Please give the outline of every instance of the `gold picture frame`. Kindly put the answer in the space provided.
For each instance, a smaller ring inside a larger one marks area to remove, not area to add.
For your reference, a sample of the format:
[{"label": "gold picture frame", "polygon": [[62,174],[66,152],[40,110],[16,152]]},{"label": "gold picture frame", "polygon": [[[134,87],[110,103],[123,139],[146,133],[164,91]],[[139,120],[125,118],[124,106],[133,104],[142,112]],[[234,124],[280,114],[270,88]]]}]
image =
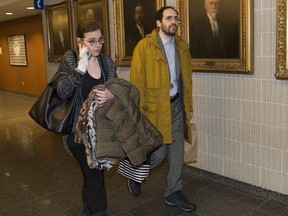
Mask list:
[{"label": "gold picture frame", "polygon": [[[198,48],[196,44],[207,44],[207,42],[196,41],[202,39],[205,37],[195,36],[195,32],[199,33],[199,27],[197,30],[197,23],[200,24],[200,17],[207,16],[204,8],[204,0],[177,0],[176,6],[179,12],[181,21],[179,29],[179,33],[190,45],[192,66],[193,70],[201,72],[222,73],[232,73],[253,74],[254,66],[254,57],[253,36],[254,32],[253,17],[253,8],[254,0],[221,0],[219,7],[219,13],[216,17],[222,18],[222,22],[226,22],[226,25],[230,32],[226,34],[226,38],[222,40],[221,46],[226,43],[228,37],[231,42],[227,53],[215,54],[201,52],[202,48]],[[212,49],[211,46],[207,46],[207,50]],[[209,21],[208,17],[204,18]],[[201,28],[203,30],[203,23]]]},{"label": "gold picture frame", "polygon": [[288,11],[287,6],[287,1],[285,0],[277,0],[277,4],[276,9],[277,7],[276,18],[276,69],[275,78],[280,80],[284,80],[288,79],[288,63],[287,44],[287,37],[288,33],[287,22],[287,15]]},{"label": "gold picture frame", "polygon": [[9,55],[10,59],[10,65],[13,66],[26,66],[28,65],[27,60],[26,44],[26,40],[25,35],[15,35],[11,36],[8,36]]},{"label": "gold picture frame", "polygon": [[[165,0],[139,0],[135,1],[127,0],[117,0],[113,1],[114,18],[115,40],[115,61],[117,66],[130,66],[132,57],[132,51],[135,46],[134,39],[130,39],[129,35],[137,35],[136,33],[132,34],[132,31],[136,25],[133,25],[133,18],[134,10],[136,6],[136,3],[140,3],[142,5],[144,14],[144,19],[146,23],[144,23],[144,29],[145,35],[151,33],[152,29],[156,27],[156,24],[154,18],[154,13],[159,9],[165,5]],[[135,42],[140,40],[135,39]],[[148,27],[145,29],[146,25]]]},{"label": "gold picture frame", "polygon": [[[106,54],[106,55],[110,55],[110,42],[109,21],[109,15],[108,0],[77,0],[79,1],[75,1],[75,29],[77,29],[77,26],[81,19],[85,18],[86,17],[92,17],[99,21],[102,24],[103,30],[102,34],[105,36],[105,41],[102,52]],[[74,46],[76,47],[76,43]]]},{"label": "gold picture frame", "polygon": [[72,40],[73,42],[72,32],[71,13],[70,9],[71,5],[69,1],[65,1],[65,2],[53,5],[49,5],[45,6],[46,20],[47,29],[48,47],[48,61],[53,62],[60,62],[64,53],[68,50],[72,49],[73,45]]}]

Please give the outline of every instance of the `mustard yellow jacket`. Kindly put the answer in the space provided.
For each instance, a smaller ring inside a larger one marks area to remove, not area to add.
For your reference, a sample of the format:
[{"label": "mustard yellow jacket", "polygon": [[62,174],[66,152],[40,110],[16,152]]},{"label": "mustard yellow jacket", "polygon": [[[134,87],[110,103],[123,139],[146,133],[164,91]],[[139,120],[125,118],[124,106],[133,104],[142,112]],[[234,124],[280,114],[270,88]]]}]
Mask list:
[{"label": "mustard yellow jacket", "polygon": [[[138,89],[140,93],[140,108],[142,112],[152,123],[159,130],[163,137],[163,143],[166,144],[172,143],[172,127],[171,122],[170,99],[169,93],[170,89],[170,78],[169,67],[164,55],[157,41],[158,32],[155,28],[152,33],[138,43],[134,50],[131,65],[130,80]],[[191,57],[188,43],[176,36],[175,35],[175,40],[180,59],[181,72],[182,82],[183,102],[185,109],[186,127],[185,138],[190,144],[192,138],[189,113],[193,111],[192,109],[193,105],[192,100],[192,72]]]}]

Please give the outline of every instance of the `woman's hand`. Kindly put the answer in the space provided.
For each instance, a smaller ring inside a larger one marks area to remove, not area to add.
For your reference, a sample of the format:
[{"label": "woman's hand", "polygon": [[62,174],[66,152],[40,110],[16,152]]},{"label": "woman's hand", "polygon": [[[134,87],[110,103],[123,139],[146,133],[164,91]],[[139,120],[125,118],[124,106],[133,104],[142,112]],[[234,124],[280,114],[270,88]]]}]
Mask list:
[{"label": "woman's hand", "polygon": [[110,91],[105,88],[106,89],[100,89],[96,87],[97,88],[93,88],[92,91],[96,94],[97,98],[97,102],[98,104],[102,104],[109,100],[113,99],[114,97],[114,96]]},{"label": "woman's hand", "polygon": [[87,46],[86,47],[84,43],[80,41],[78,45],[79,49],[79,58],[78,65],[77,69],[83,73],[87,73],[86,72],[88,68],[88,58],[89,50]]}]

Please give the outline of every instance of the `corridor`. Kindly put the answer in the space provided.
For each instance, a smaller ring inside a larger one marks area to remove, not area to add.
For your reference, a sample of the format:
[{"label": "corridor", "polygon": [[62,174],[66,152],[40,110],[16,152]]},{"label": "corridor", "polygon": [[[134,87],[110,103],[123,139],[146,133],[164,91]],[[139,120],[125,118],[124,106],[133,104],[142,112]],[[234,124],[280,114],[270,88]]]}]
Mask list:
[{"label": "corridor", "polygon": [[[60,136],[43,129],[30,118],[27,113],[36,98],[4,91],[0,91],[0,216],[46,216],[50,215],[57,216],[80,216],[82,209],[82,203],[80,194],[82,183],[82,178],[80,170],[74,158],[65,152]],[[197,210],[193,213],[187,213],[172,207],[165,206],[163,195],[166,183],[165,178],[167,168],[165,164],[150,172],[149,180],[143,183],[141,196],[134,198],[127,189],[127,179],[117,173],[116,166],[106,173],[106,186],[108,201],[108,216],[185,216],[189,215],[208,216],[288,216],[288,197],[280,194],[272,196],[264,192],[251,190],[238,184],[227,183],[197,172],[190,167],[185,167],[183,183],[184,193],[189,200],[197,204]]]}]

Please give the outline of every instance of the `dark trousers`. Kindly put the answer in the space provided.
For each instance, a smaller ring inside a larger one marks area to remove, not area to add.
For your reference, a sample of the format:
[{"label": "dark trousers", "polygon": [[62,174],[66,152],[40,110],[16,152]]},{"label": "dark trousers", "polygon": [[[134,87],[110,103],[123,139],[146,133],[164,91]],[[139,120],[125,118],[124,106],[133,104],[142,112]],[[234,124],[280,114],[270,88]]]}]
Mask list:
[{"label": "dark trousers", "polygon": [[[94,169],[90,169],[88,166],[86,158],[85,150],[85,146],[82,144],[76,144],[75,146],[74,140],[69,137],[68,140],[69,146],[74,156],[78,162],[82,171],[83,176],[84,180],[84,184],[82,192],[82,198],[84,203],[88,208],[91,214],[99,213],[104,211],[105,213],[107,206],[106,193],[104,179],[104,171],[102,170]],[[74,138],[73,134],[70,136]]]}]

